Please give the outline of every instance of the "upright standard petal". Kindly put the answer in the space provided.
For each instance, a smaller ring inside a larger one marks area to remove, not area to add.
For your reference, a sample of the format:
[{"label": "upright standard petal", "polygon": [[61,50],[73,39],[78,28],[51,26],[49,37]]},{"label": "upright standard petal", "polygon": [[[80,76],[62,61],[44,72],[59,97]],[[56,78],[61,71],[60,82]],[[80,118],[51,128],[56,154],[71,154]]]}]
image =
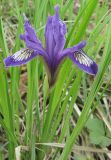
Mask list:
[{"label": "upright standard petal", "polygon": [[56,56],[60,54],[61,54],[62,51],[64,47],[66,39],[65,41],[65,35],[67,31],[65,23],[60,19],[59,14],[59,6],[58,4],[55,8],[55,16],[54,14],[52,22],[53,24],[53,32],[55,43],[56,44],[54,49],[54,53]]},{"label": "upright standard petal", "polygon": [[21,39],[25,41],[27,47],[37,51],[39,52],[40,51],[44,51],[44,49],[43,49],[41,41],[37,38],[36,33],[34,29],[30,24],[28,19],[25,17],[25,19],[24,17],[25,21],[24,25],[25,33],[21,35],[20,36]]},{"label": "upright standard petal", "polygon": [[65,41],[66,27],[64,23],[60,20],[59,15],[59,7],[58,4],[55,8],[55,15],[53,16],[49,16],[47,22],[45,30],[45,36],[46,46],[46,50],[51,59],[52,59],[59,54],[60,54],[64,47]]},{"label": "upright standard petal", "polygon": [[47,59],[47,55],[44,49],[43,48],[41,43],[39,39],[37,38],[34,28],[32,28],[30,24],[28,19],[25,16],[25,22],[24,26],[25,30],[25,34],[21,35],[20,38],[26,42],[26,44],[27,48],[23,49],[8,57],[4,59],[4,63],[6,67],[11,66],[18,66],[26,63],[34,58],[39,55],[43,56],[46,61]]},{"label": "upright standard petal", "polygon": [[50,58],[53,59],[54,52],[55,42],[54,38],[53,33],[52,18],[53,20],[52,16],[49,16],[47,20],[46,26],[45,29],[45,39],[46,47],[46,51]]}]

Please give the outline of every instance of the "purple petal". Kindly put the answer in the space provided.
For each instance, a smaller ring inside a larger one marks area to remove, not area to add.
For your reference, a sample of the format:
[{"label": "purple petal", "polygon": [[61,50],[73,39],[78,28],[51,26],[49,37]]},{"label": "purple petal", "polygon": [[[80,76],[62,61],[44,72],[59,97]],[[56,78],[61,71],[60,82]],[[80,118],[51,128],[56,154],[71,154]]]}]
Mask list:
[{"label": "purple petal", "polygon": [[45,35],[46,49],[47,54],[51,57],[53,57],[54,52],[55,42],[53,35],[53,29],[52,22],[52,18],[50,15],[47,20],[46,26],[45,29]]},{"label": "purple petal", "polygon": [[66,39],[65,41],[65,36],[66,32],[67,32],[65,23],[61,20],[60,21],[59,12],[59,7],[58,4],[55,8],[55,15],[53,17],[52,23],[53,27],[53,31],[54,39],[56,43],[54,50],[54,54],[56,55],[57,54],[61,54],[62,51],[64,47],[65,43]]},{"label": "purple petal", "polygon": [[93,75],[97,75],[96,74],[98,70],[98,67],[96,63],[85,54],[83,50],[79,50],[81,51],[74,52],[73,54],[69,54],[68,56],[74,63],[75,64],[81,69],[89,74]]},{"label": "purple petal", "polygon": [[47,22],[45,30],[45,34],[46,46],[46,50],[48,54],[48,56],[49,54],[52,59],[55,55],[60,54],[64,47],[65,41],[66,27],[64,23],[60,20],[59,15],[59,8],[58,4],[55,8],[55,15],[53,16],[49,16]]},{"label": "purple petal", "polygon": [[28,48],[25,48],[8,57],[4,59],[4,63],[6,67],[13,66],[17,66],[22,65],[26,63],[34,58],[38,55],[39,55],[37,52],[33,50]]},{"label": "purple petal", "polygon": [[30,24],[28,19],[26,17],[24,18],[25,20],[24,26],[25,32],[25,34],[20,35],[20,38],[26,42],[26,46],[29,48],[39,51],[43,51],[45,49],[43,49],[41,41],[40,41],[36,35],[36,33],[34,29]]},{"label": "purple petal", "polygon": [[85,47],[86,43],[86,41],[81,41],[81,42],[74,46],[69,48],[64,49],[62,53],[62,55],[63,57],[75,52],[80,50]]}]

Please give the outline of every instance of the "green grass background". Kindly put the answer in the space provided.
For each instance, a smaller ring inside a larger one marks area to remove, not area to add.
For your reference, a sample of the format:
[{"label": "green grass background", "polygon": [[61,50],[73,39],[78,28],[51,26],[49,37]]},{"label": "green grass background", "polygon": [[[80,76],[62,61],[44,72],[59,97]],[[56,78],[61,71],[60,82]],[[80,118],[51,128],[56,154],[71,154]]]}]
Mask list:
[{"label": "green grass background", "polygon": [[[90,116],[95,116],[94,111],[96,107],[102,110],[103,115],[100,119],[104,124],[107,129],[111,132],[111,119],[109,120],[108,115],[105,111],[106,107],[109,113],[110,109],[106,105],[101,103],[101,99],[107,94],[107,90],[110,85],[111,77],[111,69],[110,65],[111,55],[111,24],[110,1],[106,0],[101,3],[97,0],[80,0],[77,4],[77,0],[33,0],[31,1],[27,0],[23,1],[11,0],[2,0],[0,3],[0,112],[1,114],[0,119],[1,135],[0,160],[4,160],[8,157],[9,160],[20,160],[20,158],[24,160],[36,160],[49,159],[47,158],[65,160],[76,157],[70,153],[73,152],[74,143],[80,145],[78,141],[78,136],[80,136],[84,130],[85,125]],[[87,40],[87,45],[84,50],[90,56],[97,62],[99,69],[97,76],[94,78],[82,72],[67,58],[60,68],[60,72],[55,85],[52,89],[49,90],[46,71],[42,61],[37,58],[30,62],[25,67],[5,68],[3,62],[3,58],[4,58],[24,47],[24,44],[20,41],[19,36],[24,31],[23,26],[23,13],[25,13],[29,19],[31,23],[36,29],[37,34],[45,46],[44,37],[44,29],[48,14],[54,14],[54,7],[56,4],[60,4],[60,16],[62,20],[66,21],[68,32],[66,36],[66,43],[65,47],[73,46],[82,40]],[[25,69],[27,80],[25,98],[21,96],[20,88],[21,82],[21,76]],[[82,100],[81,109],[78,105],[78,97]],[[71,122],[71,119],[75,120],[74,127]],[[57,145],[53,149],[53,144]],[[111,92],[109,87],[109,96]],[[77,108],[74,107],[76,103]],[[60,146],[64,144],[63,148]],[[106,118],[104,122],[104,117]],[[107,121],[109,121],[107,126]],[[87,160],[87,153],[86,158]]]}]

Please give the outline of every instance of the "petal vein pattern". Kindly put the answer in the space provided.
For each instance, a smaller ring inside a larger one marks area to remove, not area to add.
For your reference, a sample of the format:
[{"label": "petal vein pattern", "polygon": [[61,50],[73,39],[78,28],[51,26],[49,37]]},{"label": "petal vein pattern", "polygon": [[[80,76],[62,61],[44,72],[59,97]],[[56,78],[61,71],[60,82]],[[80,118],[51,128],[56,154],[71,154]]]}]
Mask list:
[{"label": "petal vein pattern", "polygon": [[60,19],[59,10],[59,5],[55,5],[55,14],[52,16],[48,16],[48,17],[45,29],[45,45],[44,49],[41,42],[38,38],[35,30],[31,25],[28,19],[24,15],[25,24],[24,22],[24,27],[25,33],[19,36],[25,42],[26,46],[26,48],[22,49],[14,54],[4,59],[4,62],[6,67],[13,66],[19,66],[26,63],[34,58],[39,55],[43,57],[44,61],[47,66],[48,70],[49,84],[53,85],[54,84],[56,79],[57,79],[58,72],[61,65],[60,65],[63,61],[63,59],[68,57],[76,65],[82,70],[87,73],[91,75],[96,75],[98,70],[98,67],[96,63],[90,58],[89,58],[83,50],[86,44],[86,41],[82,41],[75,45],[71,47],[64,49],[65,44],[66,40],[65,36],[67,31],[66,26],[66,24]]}]

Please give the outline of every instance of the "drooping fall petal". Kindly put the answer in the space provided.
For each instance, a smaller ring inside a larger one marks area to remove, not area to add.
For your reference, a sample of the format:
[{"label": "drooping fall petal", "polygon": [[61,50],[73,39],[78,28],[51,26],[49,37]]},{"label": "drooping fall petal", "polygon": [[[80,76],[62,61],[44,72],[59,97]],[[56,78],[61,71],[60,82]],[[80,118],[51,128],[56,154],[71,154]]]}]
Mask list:
[{"label": "drooping fall petal", "polygon": [[28,48],[25,48],[8,57],[4,59],[4,63],[6,67],[13,66],[19,66],[24,64],[36,57],[37,55],[41,55],[39,53],[33,50]]},{"label": "drooping fall petal", "polygon": [[74,64],[76,64],[79,68],[87,73],[92,75],[96,75],[97,71],[98,71],[98,67],[96,63],[90,58],[87,56],[83,50],[84,46],[85,48],[86,42],[87,41],[81,41],[81,42],[74,46],[66,49],[64,51],[63,49],[62,56],[61,58],[68,57],[72,60]]},{"label": "drooping fall petal", "polygon": [[24,16],[25,17],[25,21],[24,25],[25,33],[19,36],[26,44],[26,48],[21,50],[10,56],[4,59],[4,62],[6,67],[11,66],[18,66],[26,63],[34,58],[39,55],[41,55],[44,59],[44,60],[47,65],[50,85],[54,84],[58,74],[59,68],[61,63],[64,58],[70,58],[73,62],[76,65],[81,69],[89,74],[94,75],[96,75],[98,68],[97,64],[90,58],[87,56],[83,50],[86,44],[86,41],[82,41],[74,46],[64,49],[65,43],[66,42],[65,35],[67,31],[65,23],[60,19],[59,12],[59,7],[57,4],[55,7],[55,14],[52,16],[48,16],[48,17],[45,29],[45,42],[46,44],[44,49],[41,42],[38,38],[34,29],[30,24],[28,19]]},{"label": "drooping fall petal", "polygon": [[94,75],[96,75],[98,70],[98,66],[97,65],[92,59],[87,56],[83,50],[79,50],[79,51],[72,53],[74,54],[69,54],[68,56],[74,63],[75,64],[82,70],[89,74]]}]

